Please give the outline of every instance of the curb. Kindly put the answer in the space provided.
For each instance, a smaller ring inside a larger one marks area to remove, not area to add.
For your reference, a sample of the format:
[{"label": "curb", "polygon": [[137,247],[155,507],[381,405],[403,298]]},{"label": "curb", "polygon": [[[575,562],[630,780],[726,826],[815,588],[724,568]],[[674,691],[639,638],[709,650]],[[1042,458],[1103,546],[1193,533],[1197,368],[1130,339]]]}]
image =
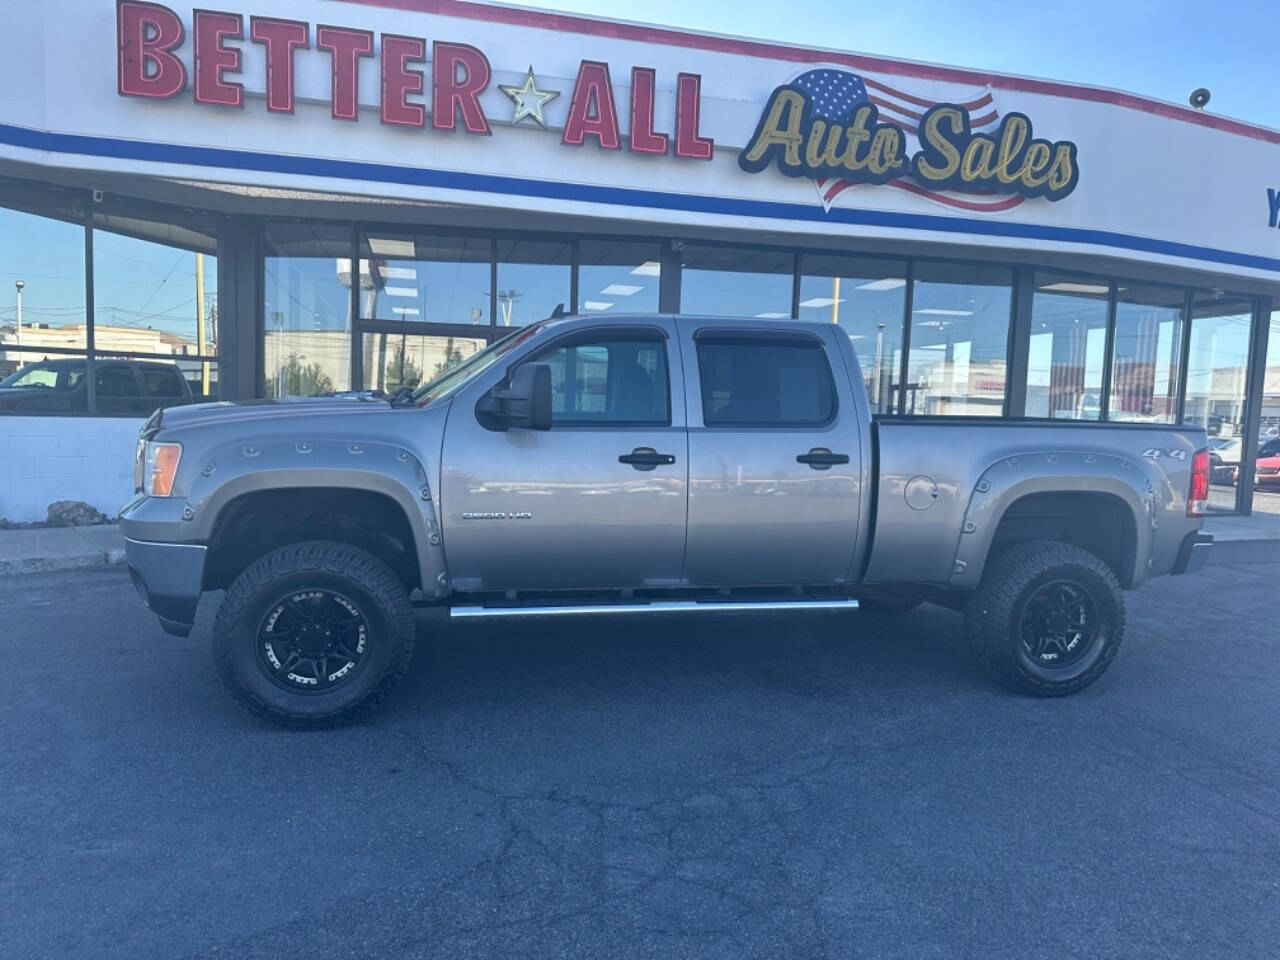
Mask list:
[{"label": "curb", "polygon": [[39,528],[32,530],[7,531],[0,543],[0,575],[15,575],[62,571],[123,564],[126,560],[123,539],[116,524],[94,527]]}]

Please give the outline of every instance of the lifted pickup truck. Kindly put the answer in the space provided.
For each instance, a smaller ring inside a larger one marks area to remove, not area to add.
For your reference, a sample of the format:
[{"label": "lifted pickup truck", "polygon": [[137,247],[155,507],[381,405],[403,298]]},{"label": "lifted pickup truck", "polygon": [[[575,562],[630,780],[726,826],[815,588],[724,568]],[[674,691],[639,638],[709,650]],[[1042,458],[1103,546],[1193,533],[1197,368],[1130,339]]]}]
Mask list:
[{"label": "lifted pickup truck", "polygon": [[983,419],[974,417],[872,418],[851,341],[838,327],[797,322],[650,316],[557,318],[522,328],[412,393],[193,406],[156,413],[142,429],[137,456],[137,494],[121,511],[131,578],[167,631],[186,636],[202,591],[225,591],[213,628],[215,662],[228,689],[252,711],[289,725],[314,726],[347,721],[380,703],[406,672],[415,639],[415,606],[452,619],[866,608],[887,612],[927,600],[965,610],[967,637],[978,662],[1014,690],[1060,696],[1086,687],[1106,670],[1121,643],[1125,619],[1123,592],[1156,575],[1189,573],[1203,563],[1212,539],[1200,533],[1210,477],[1206,435],[1200,428]]}]

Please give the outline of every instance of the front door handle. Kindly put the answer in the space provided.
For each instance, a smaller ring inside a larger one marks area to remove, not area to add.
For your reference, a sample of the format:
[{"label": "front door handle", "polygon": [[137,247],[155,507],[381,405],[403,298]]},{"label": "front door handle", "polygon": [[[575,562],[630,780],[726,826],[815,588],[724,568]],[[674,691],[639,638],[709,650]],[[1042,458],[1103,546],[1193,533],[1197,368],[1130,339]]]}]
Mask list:
[{"label": "front door handle", "polygon": [[674,464],[676,460],[674,455],[660,453],[651,447],[637,447],[629,454],[619,455],[618,462],[631,465],[638,470],[654,470],[657,466]]},{"label": "front door handle", "polygon": [[814,447],[806,454],[801,454],[796,457],[797,462],[809,465],[814,470],[827,470],[833,465],[847,464],[849,460],[849,455],[834,453],[829,449],[824,447]]}]

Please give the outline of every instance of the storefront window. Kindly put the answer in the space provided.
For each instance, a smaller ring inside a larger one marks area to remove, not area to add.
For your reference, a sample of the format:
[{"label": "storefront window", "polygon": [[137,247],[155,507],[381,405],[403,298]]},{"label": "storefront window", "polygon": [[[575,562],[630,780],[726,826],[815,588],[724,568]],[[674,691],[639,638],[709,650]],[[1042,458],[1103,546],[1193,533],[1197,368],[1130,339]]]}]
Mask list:
[{"label": "storefront window", "polygon": [[95,216],[94,243],[94,343],[99,354],[149,355],[158,361],[181,357],[207,358],[191,366],[190,391],[174,391],[171,380],[183,374],[171,361],[140,372],[161,389],[155,395],[164,406],[216,398],[217,317],[218,313],[216,239],[213,231],[110,216]]},{"label": "storefront window", "polygon": [[1253,305],[1249,300],[1215,298],[1211,295],[1197,293],[1193,299],[1187,363],[1187,375],[1183,422],[1203,426],[1211,441],[1211,480],[1209,508],[1213,512],[1235,512],[1234,468],[1239,465],[1239,455],[1244,425],[1244,411]]},{"label": "storefront window", "polygon": [[1012,270],[963,264],[921,263],[916,266],[911,320],[906,409],[909,414],[1001,416],[1007,384],[1007,351],[1012,299]]},{"label": "storefront window", "polygon": [[351,342],[351,232],[339,227],[299,224],[270,224],[266,230],[264,326],[264,395],[270,397],[317,395],[350,388]]},{"label": "storefront window", "polygon": [[858,358],[873,413],[896,411],[898,373],[900,369],[906,286],[905,264],[899,261],[803,254],[801,261],[802,272],[799,295],[799,318],[806,321],[838,324],[849,336]]},{"label": "storefront window", "polygon": [[598,312],[627,313],[656,313],[659,307],[660,263],[661,252],[658,243],[649,243],[599,239],[581,241],[579,252],[578,311],[582,313]]},{"label": "storefront window", "polygon": [[789,318],[791,313],[795,258],[791,252],[689,244],[685,247],[681,283],[681,312],[693,315],[754,317],[764,319]]},{"label": "storefront window", "polygon": [[376,233],[363,236],[361,242],[361,315],[362,319],[489,325],[491,241],[487,238],[473,238]]},{"label": "storefront window", "polygon": [[486,346],[485,338],[475,338],[366,331],[362,336],[364,382],[361,389],[382,391],[390,395],[404,387],[413,388],[442,375]]},{"label": "storefront window", "polygon": [[1193,303],[1189,343],[1184,422],[1202,425],[1210,437],[1232,438],[1243,433],[1244,407],[1253,306],[1249,300],[1219,300],[1207,295],[1197,294]]},{"label": "storefront window", "polygon": [[1112,355],[1112,383],[1108,418],[1116,421],[1171,423],[1175,419],[1184,292],[1180,289],[1151,286],[1122,285],[1117,287],[1114,344]]},{"label": "storefront window", "polygon": [[1252,508],[1255,512],[1280,515],[1280,310],[1271,312],[1264,368],[1259,379],[1262,391],[1258,457],[1259,461],[1253,492]]},{"label": "storefront window", "polygon": [[17,357],[17,347],[30,350],[86,348],[85,230],[83,222],[71,222],[0,207],[0,376],[6,375],[31,358]]},{"label": "storefront window", "polygon": [[1108,311],[1109,283],[1105,280],[1067,275],[1038,273],[1033,297],[1027,378],[1026,416],[1058,419],[1097,420],[1101,415],[1102,379],[1105,360]]},{"label": "storefront window", "polygon": [[549,317],[558,306],[567,314],[571,308],[572,244],[567,241],[521,240],[498,240],[497,245],[497,325],[503,327],[518,327]]}]

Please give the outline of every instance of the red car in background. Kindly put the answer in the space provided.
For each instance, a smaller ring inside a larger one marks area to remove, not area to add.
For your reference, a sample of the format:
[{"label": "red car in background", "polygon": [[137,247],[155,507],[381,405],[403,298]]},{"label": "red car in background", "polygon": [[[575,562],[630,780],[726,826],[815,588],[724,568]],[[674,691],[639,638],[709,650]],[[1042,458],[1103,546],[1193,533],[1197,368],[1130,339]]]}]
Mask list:
[{"label": "red car in background", "polygon": [[[1271,451],[1272,443],[1268,443],[1259,452],[1255,465],[1255,473],[1254,482],[1255,486],[1271,486],[1280,487],[1280,451]],[[1233,473],[1233,482],[1238,484],[1240,479],[1240,472],[1238,466]]]}]

